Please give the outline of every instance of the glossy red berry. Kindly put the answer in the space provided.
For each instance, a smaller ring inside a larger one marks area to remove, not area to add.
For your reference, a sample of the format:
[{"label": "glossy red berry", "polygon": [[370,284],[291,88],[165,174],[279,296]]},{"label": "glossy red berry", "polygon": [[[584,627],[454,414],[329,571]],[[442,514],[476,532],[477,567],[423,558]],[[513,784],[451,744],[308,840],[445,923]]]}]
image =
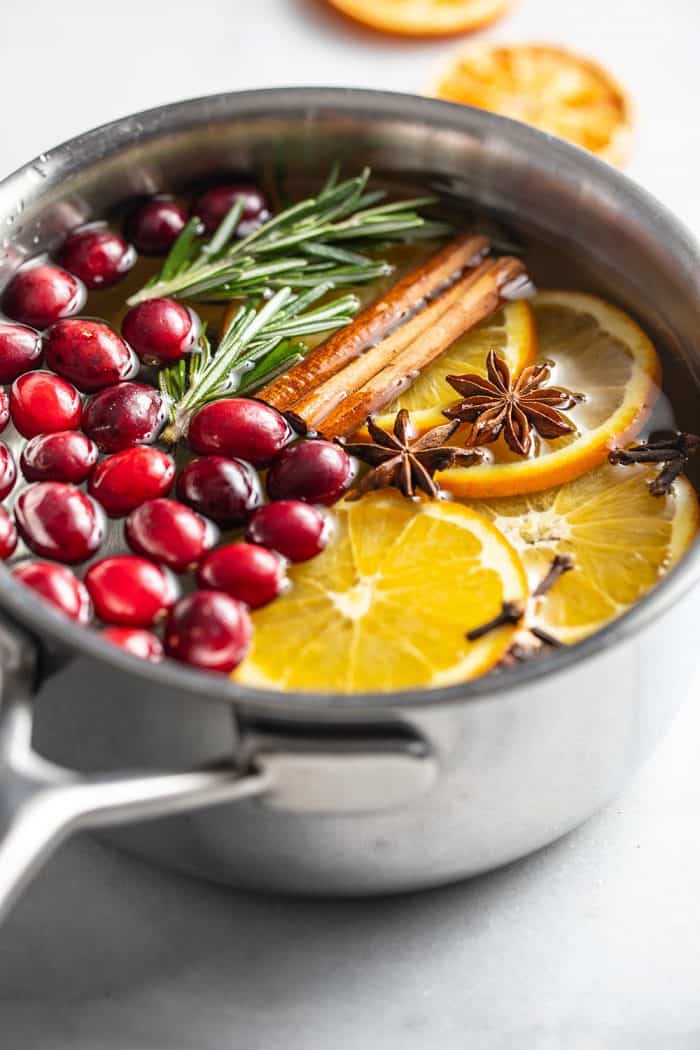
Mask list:
[{"label": "glossy red berry", "polygon": [[248,222],[255,221],[260,222],[265,220],[269,214],[265,197],[253,183],[233,183],[213,187],[201,194],[195,203],[193,212],[203,222],[207,233],[213,233],[238,199],[243,201],[242,220]]},{"label": "glossy red berry", "polygon": [[10,418],[10,402],[7,393],[4,389],[0,389],[0,433],[4,430]]},{"label": "glossy red berry", "polygon": [[29,548],[41,556],[67,563],[79,563],[90,557],[101,545],[105,532],[104,518],[94,501],[71,484],[50,481],[37,484],[23,491],[15,504],[15,519],[20,534]]},{"label": "glossy red berry", "polygon": [[278,596],[285,587],[286,577],[284,564],[278,555],[263,547],[253,543],[235,543],[217,549],[208,554],[200,566],[198,573],[198,583],[201,588],[222,591],[254,608],[264,606]]},{"label": "glossy red berry", "polygon": [[141,253],[147,255],[158,255],[167,253],[187,223],[187,216],[183,209],[171,199],[155,198],[140,205],[130,216],[127,223],[127,235]]},{"label": "glossy red berry", "polygon": [[0,560],[5,560],[11,556],[15,549],[18,541],[17,531],[13,520],[4,508],[0,507]]},{"label": "glossy red berry", "polygon": [[20,461],[20,468],[23,475],[30,482],[49,480],[79,484],[86,480],[97,461],[98,455],[97,445],[84,434],[77,431],[60,431],[36,436],[29,441],[22,450]]},{"label": "glossy red berry", "polygon": [[124,516],[147,500],[154,499],[165,495],[171,486],[175,473],[175,464],[171,456],[151,446],[137,446],[116,453],[99,462],[89,479],[89,491],[102,505],[110,517]]},{"label": "glossy red berry", "polygon": [[148,385],[132,382],[123,382],[104,388],[86,403],[82,417],[82,428],[102,452],[115,452],[140,444],[149,444],[156,440],[166,420],[167,413],[163,398],[158,390]]},{"label": "glossy red berry", "polygon": [[70,569],[50,562],[34,561],[21,564],[12,569],[13,576],[67,616],[81,624],[86,624],[90,618],[91,610],[90,600],[86,588]]},{"label": "glossy red berry", "polygon": [[17,475],[16,465],[12,454],[6,445],[0,441],[0,500],[3,500],[10,492],[14,486]]},{"label": "glossy red berry", "polygon": [[10,414],[15,427],[23,437],[31,438],[39,434],[75,429],[80,425],[82,407],[79,393],[73,385],[60,377],[46,371],[36,371],[24,374],[13,383],[10,394]]},{"label": "glossy red berry", "polygon": [[130,309],[123,320],[121,330],[124,338],[143,361],[150,363],[172,363],[178,361],[194,347],[200,332],[200,325],[196,315],[176,301],[166,298],[153,298],[138,304]]},{"label": "glossy red berry", "polygon": [[259,479],[253,468],[245,461],[217,456],[206,456],[188,464],[178,477],[176,491],[179,499],[195,510],[225,527],[243,524],[253,510],[262,503],[262,493]]},{"label": "glossy red berry", "polygon": [[132,377],[138,369],[138,362],[132,351],[116,332],[101,322],[75,318],[57,322],[50,327],[43,338],[47,364],[57,373],[74,383],[77,388],[84,392],[91,392]]},{"label": "glossy red berry", "polygon": [[322,512],[306,503],[296,500],[283,500],[260,507],[251,517],[245,538],[254,543],[268,547],[294,562],[305,561],[320,553],[327,544],[329,536],[329,521]]},{"label": "glossy red berry", "polygon": [[149,631],[141,628],[121,627],[114,626],[105,628],[100,633],[102,638],[123,649],[132,655],[153,662],[160,662],[164,655],[162,644],[156,635]]},{"label": "glossy red berry", "polygon": [[282,415],[273,408],[260,402],[244,398],[231,398],[212,402],[195,413],[189,425],[188,441],[192,449],[199,454],[215,454],[243,459],[258,467],[266,465],[293,437],[293,431]]},{"label": "glossy red berry", "polygon": [[90,566],[85,578],[85,583],[93,603],[96,615],[106,623],[131,627],[148,627],[163,617],[176,600],[177,591],[174,579],[168,572],[139,556],[127,554],[104,558]]},{"label": "glossy red berry", "polygon": [[23,325],[0,322],[0,383],[5,384],[11,383],[20,375],[36,367],[40,360],[42,353],[42,347],[40,334],[32,328]]},{"label": "glossy red berry", "polygon": [[59,263],[76,276],[90,289],[105,288],[115,284],[132,268],[136,260],[136,251],[123,237],[104,226],[94,226],[76,231],[66,238],[57,256]]},{"label": "glossy red berry", "polygon": [[48,264],[39,264],[21,269],[8,284],[2,299],[2,307],[7,316],[26,325],[42,330],[57,320],[75,315],[85,303],[86,293],[84,285],[74,276],[59,268]]},{"label": "glossy red berry", "polygon": [[350,485],[355,473],[353,462],[341,446],[322,440],[301,441],[282,450],[273,462],[267,476],[266,485],[269,498],[273,500],[299,499],[307,502],[329,505],[337,501]]},{"label": "glossy red berry", "polygon": [[221,592],[206,590],[201,590],[188,595],[178,601],[168,617],[165,631],[164,646],[168,656],[198,668],[224,673],[232,671],[244,658],[248,651],[252,637],[252,624],[245,605]]},{"label": "glossy red berry", "polygon": [[125,533],[128,544],[136,552],[166,565],[177,573],[185,572],[196,566],[218,539],[218,529],[184,504],[168,499],[153,499],[142,504],[131,512],[125,523]]}]

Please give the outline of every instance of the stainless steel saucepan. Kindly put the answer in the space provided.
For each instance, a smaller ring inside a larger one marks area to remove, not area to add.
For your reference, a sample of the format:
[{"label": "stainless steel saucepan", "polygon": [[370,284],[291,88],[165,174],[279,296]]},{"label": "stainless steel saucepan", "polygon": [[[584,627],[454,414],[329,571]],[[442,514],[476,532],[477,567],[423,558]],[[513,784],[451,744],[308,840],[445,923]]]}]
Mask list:
[{"label": "stainless steel saucepan", "polygon": [[[574,648],[472,684],[392,695],[284,695],[253,690],[170,663],[145,664],[58,616],[0,569],[1,651],[0,910],[6,909],[42,859],[66,834],[77,828],[124,825],[110,834],[141,856],[211,879],[251,888],[317,894],[372,894],[432,886],[493,868],[553,841],[610,800],[659,734],[683,696],[696,658],[690,628],[700,607],[698,546],[647,598],[620,620]],[[601,292],[632,311],[666,346],[683,381],[682,423],[690,427],[698,409],[700,258],[697,245],[677,221],[630,180],[581,151],[506,119],[449,104],[406,96],[353,90],[293,89],[215,96],[148,111],[87,133],[30,163],[0,184],[0,287],[23,259],[49,247],[69,228],[102,214],[132,196],[170,188],[216,171],[268,169],[322,175],[335,158],[352,171],[365,163],[424,181],[496,218],[516,233],[524,227],[557,249],[572,253]]]}]

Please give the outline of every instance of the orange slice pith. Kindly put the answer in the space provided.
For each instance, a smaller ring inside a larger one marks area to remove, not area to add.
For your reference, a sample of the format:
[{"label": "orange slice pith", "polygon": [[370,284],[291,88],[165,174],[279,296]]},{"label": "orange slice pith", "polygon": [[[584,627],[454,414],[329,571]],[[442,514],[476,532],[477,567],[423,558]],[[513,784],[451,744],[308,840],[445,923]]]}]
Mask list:
[{"label": "orange slice pith", "polygon": [[642,329],[626,314],[597,297],[580,292],[541,292],[533,301],[539,359],[553,362],[551,384],[585,394],[585,400],[565,414],[578,429],[575,434],[552,441],[536,438],[534,454],[527,459],[514,456],[501,438],[487,449],[494,460],[473,467],[453,469],[439,475],[439,483],[459,498],[488,498],[539,491],[573,479],[605,461],[611,448],[625,445],[637,435],[644,424],[659,393],[662,371],[655,349]]},{"label": "orange slice pith", "polygon": [[450,67],[441,78],[434,93],[440,98],[481,108],[527,123],[585,148],[612,163],[621,164],[628,157],[631,137],[632,113],[628,96],[612,75],[594,61],[557,46],[518,44],[472,47],[453,60]]},{"label": "orange slice pith", "polygon": [[413,36],[441,36],[462,33],[487,25],[499,17],[511,6],[512,0],[329,0],[330,4],[341,13],[370,28],[394,34]]}]

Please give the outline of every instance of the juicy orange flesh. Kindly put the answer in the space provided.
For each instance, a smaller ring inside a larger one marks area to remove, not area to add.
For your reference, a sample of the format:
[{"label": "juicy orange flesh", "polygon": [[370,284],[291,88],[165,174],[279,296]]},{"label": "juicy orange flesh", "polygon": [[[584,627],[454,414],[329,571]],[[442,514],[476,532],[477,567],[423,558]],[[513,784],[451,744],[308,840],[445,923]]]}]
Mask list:
[{"label": "juicy orange flesh", "polygon": [[509,7],[512,0],[327,0],[332,6],[363,24],[386,32],[406,35],[425,36],[464,32],[486,24],[494,20]]}]

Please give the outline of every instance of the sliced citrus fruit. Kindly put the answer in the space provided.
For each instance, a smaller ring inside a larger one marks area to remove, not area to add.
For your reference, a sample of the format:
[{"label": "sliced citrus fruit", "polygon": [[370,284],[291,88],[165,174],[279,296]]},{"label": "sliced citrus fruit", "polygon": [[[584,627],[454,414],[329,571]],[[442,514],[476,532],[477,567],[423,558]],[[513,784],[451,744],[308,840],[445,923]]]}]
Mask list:
[{"label": "sliced citrus fruit", "polygon": [[490,23],[499,17],[511,6],[512,0],[329,0],[330,4],[340,12],[371,28],[395,34],[413,36],[442,36],[466,32]]},{"label": "sliced citrus fruit", "polygon": [[535,360],[537,349],[535,327],[532,309],[526,301],[518,301],[506,305],[492,316],[455,342],[444,354],[424,371],[416,381],[377,421],[384,429],[390,429],[396,414],[400,408],[408,408],[414,429],[420,433],[445,422],[442,410],[455,402],[456,391],[446,382],[446,375],[469,373],[486,374],[486,359],[489,351],[494,348],[507,362],[512,372],[517,373]]},{"label": "sliced citrus fruit", "polygon": [[585,399],[565,414],[576,427],[576,432],[551,441],[535,436],[532,456],[523,458],[510,451],[502,438],[488,446],[490,461],[473,467],[449,470],[439,475],[439,483],[459,497],[494,497],[542,490],[579,476],[606,460],[609,450],[627,443],[641,430],[658,395],[661,381],[661,366],[655,350],[645,333],[629,316],[596,296],[573,292],[541,292],[533,301],[539,360],[552,362],[551,385],[585,395]]},{"label": "sliced citrus fruit", "polygon": [[631,105],[627,94],[610,73],[594,61],[557,46],[518,44],[471,47],[456,58],[441,78],[434,93],[440,98],[481,108],[524,122],[579,145],[616,164],[622,164],[629,154],[632,120]]},{"label": "sliced citrus fruit", "polygon": [[234,674],[235,680],[251,685],[292,690],[346,692],[388,691],[450,684],[483,674],[503,656],[516,629],[509,624],[472,643],[464,634],[499,613],[503,600],[524,600],[528,584],[520,560],[508,542],[486,519],[461,504],[439,501],[413,503],[387,490],[335,506],[336,528],[330,544],[316,559],[291,567],[292,588],[268,606],[253,613],[255,632],[252,652]]},{"label": "sliced citrus fruit", "polygon": [[661,498],[650,495],[648,483],[659,471],[650,465],[614,466],[607,464],[573,481],[542,493],[468,504],[497,526],[521,556],[533,589],[544,576],[555,554],[572,554],[575,568],[560,578],[549,593],[536,601],[535,620],[563,642],[569,644],[582,639],[628,609],[643,596],[686,551],[697,532],[699,516],[698,501],[692,485],[684,477],[677,480],[670,495]]}]

